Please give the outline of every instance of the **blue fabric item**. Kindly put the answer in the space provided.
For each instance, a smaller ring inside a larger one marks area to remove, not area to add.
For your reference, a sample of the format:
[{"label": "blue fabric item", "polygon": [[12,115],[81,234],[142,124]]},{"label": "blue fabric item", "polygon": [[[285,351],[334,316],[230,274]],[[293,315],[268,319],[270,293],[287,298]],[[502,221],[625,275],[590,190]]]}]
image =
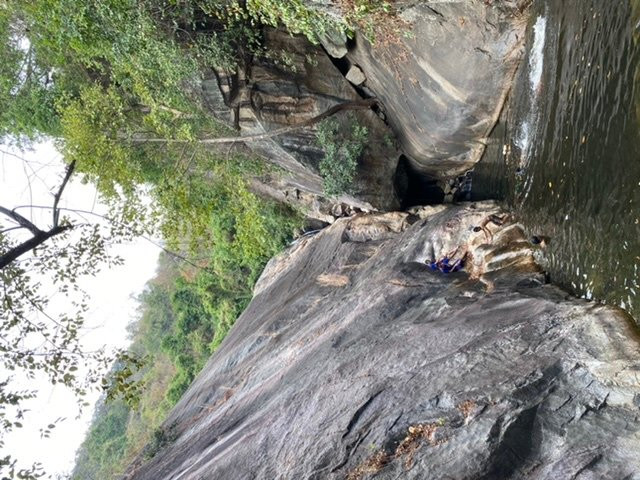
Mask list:
[{"label": "blue fabric item", "polygon": [[460,259],[451,264],[449,257],[445,257],[438,261],[432,261],[427,264],[431,269],[435,271],[439,271],[446,274],[459,271],[464,268],[464,259]]}]

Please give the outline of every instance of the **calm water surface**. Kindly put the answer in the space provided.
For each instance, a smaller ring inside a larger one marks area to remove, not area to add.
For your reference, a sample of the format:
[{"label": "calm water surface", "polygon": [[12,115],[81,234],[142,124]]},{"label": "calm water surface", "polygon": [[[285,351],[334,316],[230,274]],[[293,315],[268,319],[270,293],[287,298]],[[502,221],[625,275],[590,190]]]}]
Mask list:
[{"label": "calm water surface", "polygon": [[552,238],[543,260],[552,280],[580,296],[622,306],[640,321],[640,123],[640,0],[547,0],[536,2],[527,35],[527,57],[518,73],[507,109],[493,134],[485,157],[474,171],[474,199],[500,197],[533,234],[547,235]]}]

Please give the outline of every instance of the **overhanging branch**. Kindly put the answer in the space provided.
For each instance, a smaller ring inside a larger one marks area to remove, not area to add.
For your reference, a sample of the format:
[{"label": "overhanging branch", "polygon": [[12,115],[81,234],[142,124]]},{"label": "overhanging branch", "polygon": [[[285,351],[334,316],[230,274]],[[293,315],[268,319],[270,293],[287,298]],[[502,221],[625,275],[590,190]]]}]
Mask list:
[{"label": "overhanging branch", "polygon": [[47,231],[41,231],[30,239],[16,246],[0,256],[0,270],[2,269],[26,253],[34,249],[51,238],[73,228],[73,225],[64,225],[60,226],[57,226]]},{"label": "overhanging branch", "polygon": [[[324,112],[303,122],[293,125],[284,127],[260,134],[243,136],[212,138],[197,140],[197,143],[208,145],[215,144],[223,144],[252,141],[256,141],[268,139],[278,136],[306,127],[311,126],[341,111],[348,110],[368,110],[379,102],[376,97],[368,99],[343,103],[335,105]],[[133,143],[189,143],[190,141],[186,140],[154,138],[134,138]]]},{"label": "overhanging branch", "polygon": [[74,159],[68,166],[62,183],[57,192],[54,196],[53,211],[53,228],[57,227],[59,224],[59,213],[58,204],[66,186],[69,180],[75,169],[76,162]]},{"label": "overhanging branch", "polygon": [[20,226],[25,228],[32,232],[33,235],[37,235],[43,233],[39,228],[25,217],[12,210],[10,210],[4,207],[0,206],[0,212],[14,221],[20,225]]},{"label": "overhanging branch", "polygon": [[0,206],[0,212],[31,232],[33,237],[8,250],[8,251],[0,255],[0,270],[28,252],[36,248],[51,238],[61,234],[66,231],[75,227],[71,224],[61,225],[59,223],[60,209],[58,205],[62,195],[75,169],[75,160],[67,166],[67,168],[62,183],[54,195],[53,209],[53,225],[49,230],[43,231],[26,218],[15,211],[17,209],[11,210],[4,207]]}]

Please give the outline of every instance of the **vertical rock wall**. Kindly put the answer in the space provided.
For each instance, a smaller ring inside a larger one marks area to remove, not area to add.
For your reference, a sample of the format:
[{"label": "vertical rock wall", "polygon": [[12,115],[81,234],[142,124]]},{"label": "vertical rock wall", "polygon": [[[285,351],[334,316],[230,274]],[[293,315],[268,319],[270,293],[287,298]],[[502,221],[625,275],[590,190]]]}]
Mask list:
[{"label": "vertical rock wall", "polygon": [[383,101],[390,124],[397,135],[404,151],[418,171],[437,177],[456,175],[472,167],[482,155],[486,138],[496,122],[523,53],[524,30],[526,25],[525,2],[460,0],[446,1],[399,2],[400,22],[392,26],[394,32],[385,31],[385,26],[377,26],[381,40],[372,44],[359,33],[347,56],[350,62],[362,69],[367,79],[365,86]]},{"label": "vertical rock wall", "polygon": [[[237,128],[242,136],[260,134],[284,127],[300,124],[324,112],[333,106],[362,99],[334,65],[321,47],[312,45],[303,37],[290,35],[282,31],[267,29],[265,33],[265,48],[273,54],[273,58],[254,58],[232,75],[217,74],[217,83],[220,88],[218,92],[211,81],[206,84],[214,113],[225,109],[219,105],[227,106],[229,123]],[[394,144],[392,132],[374,112],[362,110],[338,114],[334,117],[344,129],[349,129],[355,121],[368,129],[368,141],[359,163],[352,194],[333,199],[324,198],[322,180],[318,173],[318,165],[324,153],[315,143],[315,126],[300,128],[270,139],[246,142],[252,150],[281,169],[278,175],[255,180],[258,191],[306,209],[310,216],[324,220],[334,220],[330,212],[336,205],[343,205],[362,210],[382,209],[388,211],[399,207],[400,201],[394,187],[394,176],[400,154]]]}]

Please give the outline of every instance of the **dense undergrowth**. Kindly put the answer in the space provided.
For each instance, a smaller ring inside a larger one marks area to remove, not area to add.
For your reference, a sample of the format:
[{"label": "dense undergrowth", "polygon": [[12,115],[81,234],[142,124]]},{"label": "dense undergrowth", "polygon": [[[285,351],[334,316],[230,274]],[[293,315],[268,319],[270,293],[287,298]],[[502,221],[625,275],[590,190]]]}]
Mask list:
[{"label": "dense undergrowth", "polygon": [[352,193],[352,184],[356,174],[357,165],[366,144],[368,133],[367,128],[359,124],[351,115],[349,119],[350,130],[345,131],[335,119],[327,119],[319,124],[316,133],[316,143],[324,150],[324,157],[318,167],[323,180],[324,193],[329,196],[335,196],[345,193]]}]

